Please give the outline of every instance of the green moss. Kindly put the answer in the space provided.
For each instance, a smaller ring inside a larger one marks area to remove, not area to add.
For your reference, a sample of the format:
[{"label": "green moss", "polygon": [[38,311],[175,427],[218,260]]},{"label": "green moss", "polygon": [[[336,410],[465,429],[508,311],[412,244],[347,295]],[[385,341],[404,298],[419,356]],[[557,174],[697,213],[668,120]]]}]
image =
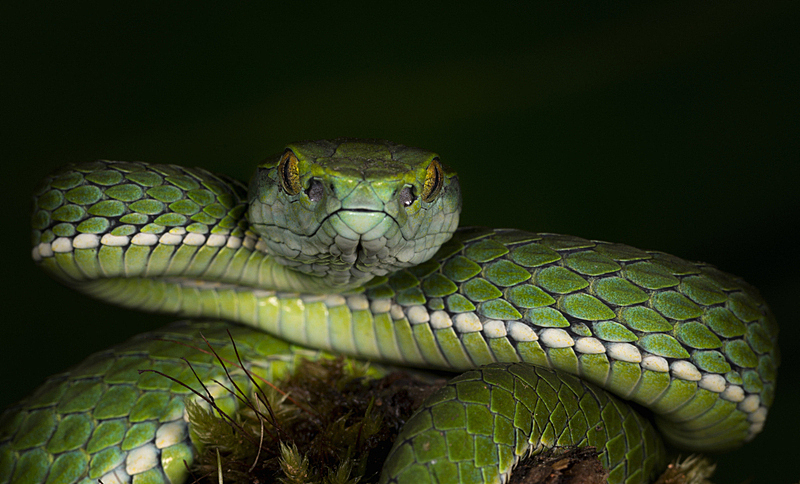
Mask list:
[{"label": "green moss", "polygon": [[275,388],[265,386],[254,391],[236,415],[223,415],[204,402],[186,402],[192,440],[201,451],[193,475],[208,476],[209,482],[218,483],[218,468],[224,469],[225,483],[261,482],[347,484],[374,482],[380,473],[380,468],[402,424],[421,401],[436,387],[404,374],[392,374],[380,380],[367,377],[367,367],[339,357],[335,360],[303,361],[292,376],[276,384]]}]

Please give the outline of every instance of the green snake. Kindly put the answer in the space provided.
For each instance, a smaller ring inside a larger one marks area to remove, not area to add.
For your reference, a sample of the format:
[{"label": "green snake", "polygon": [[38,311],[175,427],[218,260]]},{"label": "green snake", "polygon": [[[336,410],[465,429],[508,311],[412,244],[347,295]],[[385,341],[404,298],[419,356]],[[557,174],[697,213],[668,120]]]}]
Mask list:
[{"label": "green snake", "polygon": [[[182,483],[195,453],[184,416],[187,389],[142,368],[153,368],[187,382],[194,378],[181,358],[186,357],[202,380],[221,378],[214,359],[171,341],[194,341],[199,331],[223,354],[233,358],[227,331],[231,331],[251,372],[273,379],[286,374],[311,348],[394,364],[466,371],[432,396],[408,421],[383,468],[381,482],[504,482],[520,458],[553,446],[595,445],[613,483],[649,482],[665,465],[663,442],[652,426],[617,397],[651,409],[661,434],[669,443],[691,450],[723,450],[738,446],[759,434],[774,396],[778,359],[776,322],[757,291],[740,279],[703,263],[689,262],[664,253],[569,236],[504,229],[457,228],[461,204],[458,178],[435,153],[378,140],[339,139],[295,143],[259,166],[249,186],[198,168],[109,161],[70,165],[48,176],[34,194],[33,258],[48,274],[83,293],[127,307],[203,320],[175,324],[94,355],[67,372],[53,376],[30,396],[0,416],[0,483]],[[221,407],[236,407],[235,399],[209,384]]]}]

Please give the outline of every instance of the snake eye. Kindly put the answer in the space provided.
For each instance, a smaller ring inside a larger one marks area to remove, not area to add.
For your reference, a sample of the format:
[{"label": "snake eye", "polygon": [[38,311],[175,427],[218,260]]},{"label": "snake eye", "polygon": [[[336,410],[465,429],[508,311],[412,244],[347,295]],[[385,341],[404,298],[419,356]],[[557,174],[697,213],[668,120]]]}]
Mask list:
[{"label": "snake eye", "polygon": [[433,202],[438,195],[443,185],[443,177],[444,179],[443,171],[438,158],[434,158],[429,166],[428,166],[425,180],[421,196],[422,200],[426,202]]},{"label": "snake eye", "polygon": [[287,150],[282,156],[278,167],[278,171],[283,189],[290,195],[295,195],[300,192],[302,188],[299,175],[299,162],[296,156],[291,150]]}]

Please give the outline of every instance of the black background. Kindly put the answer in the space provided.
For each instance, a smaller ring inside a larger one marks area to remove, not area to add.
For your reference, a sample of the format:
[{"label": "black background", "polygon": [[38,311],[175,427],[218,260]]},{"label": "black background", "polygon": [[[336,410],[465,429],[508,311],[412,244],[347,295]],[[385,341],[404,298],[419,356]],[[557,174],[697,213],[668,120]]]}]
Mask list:
[{"label": "black background", "polygon": [[741,450],[720,458],[716,482],[795,482],[798,477],[794,445],[800,430],[798,376],[796,306],[800,289],[796,234],[800,220],[798,124],[798,3],[734,2],[713,5],[632,3],[600,8],[511,2],[488,5],[422,3],[402,8],[345,3],[255,7],[232,3],[214,8],[204,4],[53,3],[17,10],[0,6],[3,177],[5,291],[0,342],[0,408],[27,394],[46,376],[135,333],[165,324],[170,318],[145,316],[88,300],[47,279],[30,260],[29,225],[30,194],[38,179],[60,164],[102,158],[196,165],[247,180],[258,161],[294,140],[346,136],[386,138],[435,150],[460,173],[465,198],[462,223],[564,233],[667,251],[688,259],[708,261],[757,285],[782,324],[783,361],[776,400],[763,435]]}]

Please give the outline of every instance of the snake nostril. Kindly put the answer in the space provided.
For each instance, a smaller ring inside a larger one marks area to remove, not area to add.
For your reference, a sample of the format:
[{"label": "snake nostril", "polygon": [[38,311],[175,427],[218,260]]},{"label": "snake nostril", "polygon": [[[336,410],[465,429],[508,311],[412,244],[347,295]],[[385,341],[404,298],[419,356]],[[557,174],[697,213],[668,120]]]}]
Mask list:
[{"label": "snake nostril", "polygon": [[320,201],[324,193],[324,188],[321,182],[315,179],[312,179],[309,188],[305,191],[309,199],[314,202]]},{"label": "snake nostril", "polygon": [[399,193],[398,198],[401,203],[404,207],[408,207],[415,201],[416,197],[413,192],[413,187],[409,186],[405,186]]}]

